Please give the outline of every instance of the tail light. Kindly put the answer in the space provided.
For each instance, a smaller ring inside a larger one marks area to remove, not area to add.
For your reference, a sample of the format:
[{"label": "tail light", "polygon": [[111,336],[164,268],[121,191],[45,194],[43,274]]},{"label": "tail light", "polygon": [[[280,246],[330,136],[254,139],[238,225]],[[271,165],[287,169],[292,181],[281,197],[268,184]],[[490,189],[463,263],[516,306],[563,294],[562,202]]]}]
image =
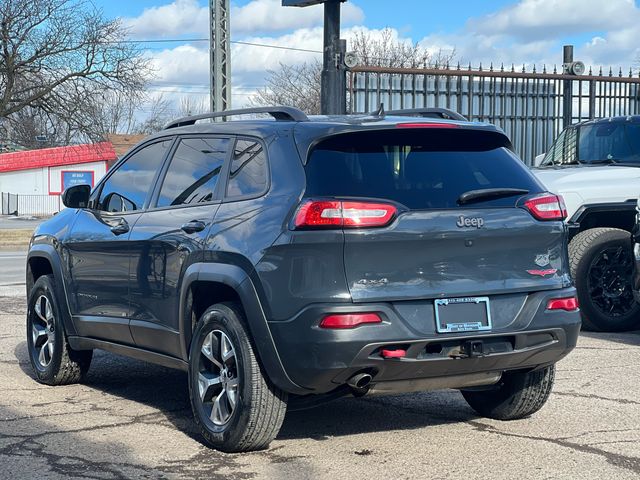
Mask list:
[{"label": "tail light", "polygon": [[320,327],[326,329],[351,329],[366,324],[375,324],[382,323],[380,316],[374,313],[358,313],[354,314],[333,314],[324,317],[320,323]]},{"label": "tail light", "polygon": [[531,198],[525,201],[524,206],[536,219],[545,221],[554,220],[564,220],[567,216],[567,210],[562,196],[547,193]]},{"label": "tail light", "polygon": [[569,297],[567,298],[563,298],[553,299],[548,302],[547,306],[547,310],[563,310],[571,312],[579,310],[579,303],[577,297]]},{"label": "tail light", "polygon": [[296,229],[307,228],[333,228],[338,227],[355,228],[382,227],[388,225],[397,213],[397,208],[391,204],[367,202],[339,201],[321,201],[309,200],[301,205],[295,217],[295,225]]}]

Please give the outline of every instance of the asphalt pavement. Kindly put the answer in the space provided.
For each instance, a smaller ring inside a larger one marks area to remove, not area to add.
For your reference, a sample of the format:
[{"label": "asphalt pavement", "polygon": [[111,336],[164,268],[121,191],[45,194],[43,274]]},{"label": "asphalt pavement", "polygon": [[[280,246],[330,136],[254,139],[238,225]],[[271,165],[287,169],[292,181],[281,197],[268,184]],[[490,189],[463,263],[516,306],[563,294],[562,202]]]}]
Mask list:
[{"label": "asphalt pavement", "polygon": [[26,258],[26,251],[4,251],[0,250],[0,296],[24,296],[25,292]]},{"label": "asphalt pavement", "polygon": [[85,384],[50,388],[35,382],[28,359],[25,341],[25,303],[22,297],[0,298],[0,479],[118,479],[122,478],[213,479],[468,479],[640,479],[640,333],[618,334],[583,334],[575,351],[558,365],[555,389],[546,407],[531,418],[507,423],[477,417],[457,391],[411,394],[385,397],[345,398],[308,411],[288,412],[281,432],[268,451],[246,454],[226,455],[204,447],[194,426],[189,406],[185,373],[101,352],[96,354]]}]

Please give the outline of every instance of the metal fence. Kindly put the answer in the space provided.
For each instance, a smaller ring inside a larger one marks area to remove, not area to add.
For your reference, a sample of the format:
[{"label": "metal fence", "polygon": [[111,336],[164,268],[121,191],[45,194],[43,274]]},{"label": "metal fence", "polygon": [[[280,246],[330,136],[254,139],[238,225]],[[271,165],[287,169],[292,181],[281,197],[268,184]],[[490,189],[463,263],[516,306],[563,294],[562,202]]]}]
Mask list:
[{"label": "metal fence", "polygon": [[45,216],[53,215],[61,210],[62,205],[60,196],[54,195],[29,195],[5,193],[0,193],[0,211],[2,215],[22,215]]},{"label": "metal fence", "polygon": [[584,120],[611,116],[640,114],[640,76],[624,76],[620,69],[615,76],[612,70],[579,76],[547,71],[545,67],[539,72],[534,66],[532,71],[500,68],[463,68],[459,66],[452,68],[403,69],[378,67],[356,67],[349,72],[348,106],[350,113],[365,113],[377,110],[381,104],[388,110],[405,108],[442,107],[457,111],[471,120],[493,123],[503,129],[511,139],[516,150],[527,164],[531,164],[536,155],[546,152],[555,138],[566,125]]}]

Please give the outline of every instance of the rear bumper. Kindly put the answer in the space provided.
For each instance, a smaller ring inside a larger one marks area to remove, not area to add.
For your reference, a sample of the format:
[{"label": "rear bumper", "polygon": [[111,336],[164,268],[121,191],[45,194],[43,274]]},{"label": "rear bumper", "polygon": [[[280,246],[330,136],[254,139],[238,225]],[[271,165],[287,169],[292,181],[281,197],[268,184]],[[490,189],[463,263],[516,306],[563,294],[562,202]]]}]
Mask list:
[{"label": "rear bumper", "polygon": [[[397,391],[406,391],[408,385],[448,385],[444,378],[462,378],[475,374],[503,372],[509,370],[534,369],[552,364],[563,358],[575,347],[581,325],[580,312],[546,311],[548,299],[575,296],[575,288],[540,292],[529,295],[512,322],[490,331],[459,334],[435,334],[435,326],[418,331],[413,323],[406,321],[398,312],[397,304],[363,304],[346,306],[326,305],[315,305],[306,309],[289,321],[268,323],[284,367],[290,379],[311,393],[327,393],[344,384],[357,373],[365,372],[373,375],[372,385],[379,384],[385,391],[394,391],[393,385],[398,385]],[[320,321],[327,313],[376,312],[384,319],[384,324],[366,325],[350,330],[328,330],[317,327]],[[404,358],[384,359],[380,353],[383,348],[400,348],[407,351]],[[469,341],[482,342],[482,353],[467,355]]]}]

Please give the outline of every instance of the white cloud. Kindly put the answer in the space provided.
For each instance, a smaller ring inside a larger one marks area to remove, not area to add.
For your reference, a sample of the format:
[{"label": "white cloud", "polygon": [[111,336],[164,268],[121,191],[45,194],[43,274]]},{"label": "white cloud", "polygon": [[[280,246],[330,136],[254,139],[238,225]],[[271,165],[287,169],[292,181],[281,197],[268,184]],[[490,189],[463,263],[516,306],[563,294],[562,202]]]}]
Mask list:
[{"label": "white cloud", "polygon": [[525,38],[539,37],[543,35],[547,38],[560,38],[570,34],[597,31],[615,30],[623,26],[635,24],[640,18],[640,13],[633,0],[521,0],[515,4],[491,14],[469,21],[467,27],[469,31],[486,35],[493,35],[504,34],[516,37]]},{"label": "white cloud", "polygon": [[[315,27],[323,25],[323,5],[318,5],[304,8],[290,7],[283,8],[280,0],[254,0],[244,6],[240,7],[232,7],[231,18],[231,27],[233,32],[243,33],[250,32],[273,32]],[[364,19],[364,13],[361,8],[352,3],[344,3],[342,10],[342,21],[346,24],[354,24],[361,23]]]},{"label": "white cloud", "polygon": [[160,38],[168,38],[188,34],[208,35],[209,23],[208,7],[201,7],[197,0],[175,0],[171,3],[145,9],[140,16],[132,18],[125,18],[124,23],[130,29],[131,35],[135,38],[155,39]]},{"label": "white cloud", "polygon": [[[207,37],[209,33],[209,6],[202,6],[198,0],[175,0],[170,3],[145,9],[138,17],[124,19],[125,24],[130,30],[132,36],[137,38],[160,39],[192,34]],[[310,28],[323,25],[323,9],[321,5],[306,8],[282,7],[281,0],[254,0],[243,6],[232,5],[230,19],[232,34],[249,34],[279,32],[303,28]],[[364,14],[361,8],[352,3],[345,3],[342,9],[342,21],[347,25],[361,23],[364,19]]]}]

